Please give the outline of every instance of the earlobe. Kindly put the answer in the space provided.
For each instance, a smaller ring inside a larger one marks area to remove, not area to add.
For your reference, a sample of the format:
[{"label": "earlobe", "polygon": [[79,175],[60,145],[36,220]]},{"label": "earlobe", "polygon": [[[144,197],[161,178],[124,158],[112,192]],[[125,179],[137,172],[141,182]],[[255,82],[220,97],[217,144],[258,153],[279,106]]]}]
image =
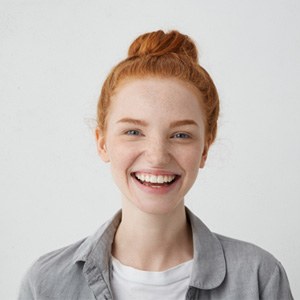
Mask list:
[{"label": "earlobe", "polygon": [[101,133],[99,128],[97,127],[95,131],[95,134],[97,146],[97,150],[99,155],[104,162],[108,162],[110,161],[107,149],[105,142],[105,139],[103,134]]}]

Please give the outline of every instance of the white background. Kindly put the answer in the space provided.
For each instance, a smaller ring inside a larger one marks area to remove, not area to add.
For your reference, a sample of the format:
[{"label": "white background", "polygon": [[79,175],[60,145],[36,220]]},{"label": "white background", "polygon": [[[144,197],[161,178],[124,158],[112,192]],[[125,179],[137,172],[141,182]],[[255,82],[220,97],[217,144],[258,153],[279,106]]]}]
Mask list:
[{"label": "white background", "polygon": [[139,34],[159,29],[177,29],[190,36],[197,42],[201,63],[212,76],[218,88],[221,101],[221,112],[218,138],[211,150],[206,169],[201,172],[195,185],[187,197],[187,204],[213,231],[236,238],[252,242],[266,249],[282,262],[287,272],[295,299],[300,299],[299,271],[300,235],[299,225],[300,121],[299,57],[300,49],[300,2],[295,0],[246,1],[236,0],[224,1],[176,0],[86,1],[65,0],[7,1],[0,0],[0,202],[0,229],[1,243],[0,298],[6,300],[15,299],[21,278],[31,263],[42,254],[74,242],[92,233],[120,207],[119,194],[112,182],[108,166],[101,162],[97,155],[93,132],[97,100],[103,80],[113,65],[126,56],[128,46]]}]

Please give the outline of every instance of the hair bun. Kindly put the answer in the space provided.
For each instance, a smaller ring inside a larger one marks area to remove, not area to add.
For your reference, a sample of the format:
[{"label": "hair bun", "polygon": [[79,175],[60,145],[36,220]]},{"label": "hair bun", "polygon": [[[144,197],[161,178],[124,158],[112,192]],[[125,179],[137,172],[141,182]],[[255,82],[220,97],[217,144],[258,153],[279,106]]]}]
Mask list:
[{"label": "hair bun", "polygon": [[155,56],[159,56],[170,53],[175,53],[181,55],[188,56],[193,62],[198,62],[198,56],[197,49],[194,43],[188,35],[184,35],[177,31],[173,30],[167,33],[161,30],[140,35],[137,39],[135,39],[129,48],[128,53],[128,57],[137,56],[151,55]]}]

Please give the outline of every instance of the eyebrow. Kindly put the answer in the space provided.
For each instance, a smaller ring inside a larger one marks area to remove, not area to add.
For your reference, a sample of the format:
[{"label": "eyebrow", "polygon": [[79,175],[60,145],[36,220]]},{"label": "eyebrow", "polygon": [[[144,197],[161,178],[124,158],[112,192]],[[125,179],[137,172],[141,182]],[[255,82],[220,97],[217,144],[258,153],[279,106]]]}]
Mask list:
[{"label": "eyebrow", "polygon": [[[186,119],[184,120],[180,120],[172,122],[171,121],[170,128],[172,128],[187,125],[193,125],[199,127],[199,126],[194,120]],[[138,125],[146,127],[148,124],[148,123],[142,120],[130,118],[123,118],[116,122],[119,123],[128,123],[136,125]]]},{"label": "eyebrow", "polygon": [[172,122],[170,125],[171,128],[176,127],[187,125],[194,125],[198,127],[200,126],[193,120],[185,119],[187,120],[180,120]]},{"label": "eyebrow", "polygon": [[128,123],[137,125],[146,126],[148,125],[148,123],[142,120],[129,118],[123,118],[118,121],[116,122],[119,123]]}]

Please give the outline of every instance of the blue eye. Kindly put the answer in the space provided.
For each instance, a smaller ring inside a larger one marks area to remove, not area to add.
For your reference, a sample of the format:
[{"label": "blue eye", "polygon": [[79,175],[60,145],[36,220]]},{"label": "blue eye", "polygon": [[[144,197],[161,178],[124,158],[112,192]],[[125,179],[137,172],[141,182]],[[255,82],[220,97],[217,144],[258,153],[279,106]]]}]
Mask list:
[{"label": "blue eye", "polygon": [[185,133],[177,133],[173,135],[174,138],[185,139],[190,138],[190,135]]},{"label": "blue eye", "polygon": [[125,132],[126,135],[137,136],[141,134],[138,130],[129,130]]}]

